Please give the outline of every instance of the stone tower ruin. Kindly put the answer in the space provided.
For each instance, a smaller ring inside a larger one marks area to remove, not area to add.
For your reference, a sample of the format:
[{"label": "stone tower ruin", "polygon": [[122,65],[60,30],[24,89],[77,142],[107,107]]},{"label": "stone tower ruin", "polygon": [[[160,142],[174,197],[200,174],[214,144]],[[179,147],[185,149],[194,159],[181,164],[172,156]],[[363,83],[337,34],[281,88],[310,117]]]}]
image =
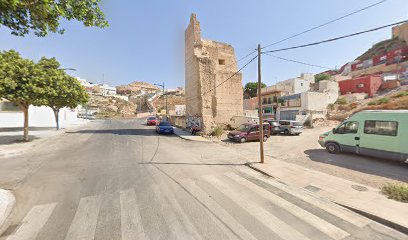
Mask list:
[{"label": "stone tower ruin", "polygon": [[196,14],[192,14],[190,18],[190,22],[185,32],[185,86],[186,108],[187,126],[200,125],[201,129],[208,133],[214,126],[223,126],[228,125],[232,116],[243,114],[243,96],[242,77],[241,73],[234,74],[238,69],[234,49],[231,45],[201,38],[200,22],[196,20]]}]

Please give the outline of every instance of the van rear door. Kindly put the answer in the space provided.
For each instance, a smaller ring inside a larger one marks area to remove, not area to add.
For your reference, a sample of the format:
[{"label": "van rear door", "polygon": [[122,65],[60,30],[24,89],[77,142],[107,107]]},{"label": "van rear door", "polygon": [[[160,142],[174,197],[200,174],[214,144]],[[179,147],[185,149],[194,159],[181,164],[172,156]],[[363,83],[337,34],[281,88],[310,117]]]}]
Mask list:
[{"label": "van rear door", "polygon": [[340,145],[341,151],[346,152],[359,153],[360,135],[361,130],[359,130],[359,125],[360,125],[358,121],[347,121],[342,124],[335,130],[335,134],[332,138]]}]

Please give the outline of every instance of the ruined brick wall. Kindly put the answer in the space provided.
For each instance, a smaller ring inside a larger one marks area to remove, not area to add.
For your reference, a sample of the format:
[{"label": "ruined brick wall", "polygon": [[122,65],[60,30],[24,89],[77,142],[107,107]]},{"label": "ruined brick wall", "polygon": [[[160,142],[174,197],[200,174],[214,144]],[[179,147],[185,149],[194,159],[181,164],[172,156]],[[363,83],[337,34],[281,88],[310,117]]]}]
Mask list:
[{"label": "ruined brick wall", "polygon": [[186,115],[202,118],[202,126],[205,132],[209,132],[211,128],[217,125],[225,125],[229,124],[231,117],[235,115],[243,115],[243,100],[242,75],[239,73],[230,78],[237,70],[237,63],[233,47],[227,44],[209,40],[205,40],[201,38],[199,22],[196,20],[196,16],[193,13],[190,19],[190,24],[185,33],[186,43],[185,47],[186,81]]}]

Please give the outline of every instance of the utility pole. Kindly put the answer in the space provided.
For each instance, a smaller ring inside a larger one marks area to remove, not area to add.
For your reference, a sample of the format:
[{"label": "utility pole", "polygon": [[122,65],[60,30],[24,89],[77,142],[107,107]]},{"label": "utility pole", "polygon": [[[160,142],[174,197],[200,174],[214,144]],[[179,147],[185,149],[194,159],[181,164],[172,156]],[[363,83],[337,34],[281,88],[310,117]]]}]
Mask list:
[{"label": "utility pole", "polygon": [[261,91],[262,87],[261,74],[261,47],[259,43],[258,46],[258,98],[259,118],[259,123],[260,151],[260,163],[264,163],[264,157],[263,138],[264,137],[263,130],[263,120],[262,111],[263,113],[262,104],[262,95]]}]

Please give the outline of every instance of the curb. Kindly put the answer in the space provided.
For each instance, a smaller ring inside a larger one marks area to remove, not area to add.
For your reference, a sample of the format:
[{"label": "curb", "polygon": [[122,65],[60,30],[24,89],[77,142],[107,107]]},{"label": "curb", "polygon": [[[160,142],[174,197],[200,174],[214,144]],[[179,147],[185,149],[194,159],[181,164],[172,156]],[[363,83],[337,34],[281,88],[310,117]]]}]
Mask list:
[{"label": "curb", "polygon": [[[340,206],[348,209],[356,213],[388,227],[405,234],[408,234],[408,227],[403,226],[399,224],[383,218],[379,216],[361,210],[329,199],[332,202]],[[253,170],[258,172],[270,178],[277,179],[279,179],[262,170],[256,167],[251,163],[246,163],[245,165]]]},{"label": "curb", "polygon": [[0,189],[0,237],[5,230],[7,226],[6,222],[7,217],[9,216],[14,206],[15,202],[15,198],[13,194],[9,191],[2,189]]},{"label": "curb", "polygon": [[338,205],[348,209],[354,212],[372,220],[388,227],[408,235],[408,227],[403,226],[394,222],[388,220],[378,216],[358,209],[335,201],[332,201]]}]

